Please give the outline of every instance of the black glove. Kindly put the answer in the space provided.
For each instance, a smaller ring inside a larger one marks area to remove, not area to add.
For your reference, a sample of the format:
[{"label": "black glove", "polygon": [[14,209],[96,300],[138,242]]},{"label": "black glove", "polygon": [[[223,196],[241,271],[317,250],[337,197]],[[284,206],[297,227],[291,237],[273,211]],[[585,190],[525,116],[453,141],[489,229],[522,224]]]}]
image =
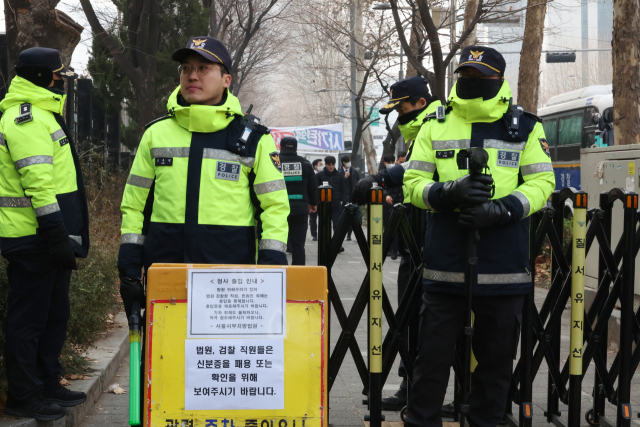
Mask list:
[{"label": "black glove", "polygon": [[505,204],[499,200],[492,200],[480,205],[464,205],[460,207],[460,212],[458,225],[462,227],[476,229],[494,226],[506,225],[511,220],[511,215]]},{"label": "black glove", "polygon": [[48,246],[50,259],[55,269],[66,270],[77,270],[77,266],[73,244],[63,223],[60,224],[40,229],[40,233],[45,237]]},{"label": "black glove", "polygon": [[351,202],[356,203],[362,205],[369,203],[369,191],[372,187],[374,183],[376,183],[381,186],[383,185],[383,180],[380,176],[376,175],[370,175],[365,178],[357,182],[352,191]]},{"label": "black glove", "polygon": [[490,176],[482,174],[476,174],[472,175],[466,175],[454,181],[449,181],[443,184],[443,195],[447,202],[457,207],[464,205],[478,205],[487,202],[491,195],[491,187],[493,180]]},{"label": "black glove", "polygon": [[120,279],[120,293],[125,307],[125,311],[128,319],[130,318],[134,301],[138,301],[141,308],[146,308],[146,295],[141,280],[137,278],[122,276]]}]

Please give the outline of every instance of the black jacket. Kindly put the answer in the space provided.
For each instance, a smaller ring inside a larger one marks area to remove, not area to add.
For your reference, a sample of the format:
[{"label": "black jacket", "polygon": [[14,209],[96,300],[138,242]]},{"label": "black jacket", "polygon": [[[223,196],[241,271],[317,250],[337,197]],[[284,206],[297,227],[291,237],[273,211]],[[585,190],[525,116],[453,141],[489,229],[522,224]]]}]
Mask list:
[{"label": "black jacket", "polygon": [[348,196],[347,181],[343,173],[336,168],[333,172],[329,172],[326,167],[316,175],[317,181],[319,186],[323,186],[323,182],[327,181],[333,190],[333,206],[339,206],[341,201],[344,205],[349,201]]},{"label": "black jacket", "polygon": [[283,149],[280,153],[280,160],[289,198],[290,210],[290,215],[297,215],[309,213],[308,205],[317,206],[317,191],[318,185],[315,172],[312,165],[304,158],[297,155],[296,151]]}]

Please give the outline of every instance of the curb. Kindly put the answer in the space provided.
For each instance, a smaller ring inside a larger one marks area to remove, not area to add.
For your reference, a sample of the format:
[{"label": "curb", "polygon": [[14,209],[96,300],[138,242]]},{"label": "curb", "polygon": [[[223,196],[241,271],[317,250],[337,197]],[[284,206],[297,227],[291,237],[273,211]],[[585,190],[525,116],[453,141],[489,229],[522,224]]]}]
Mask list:
[{"label": "curb", "polygon": [[92,365],[94,372],[90,373],[92,380],[86,380],[73,381],[69,389],[76,391],[81,391],[87,393],[87,399],[83,404],[67,409],[67,415],[60,419],[49,422],[39,422],[34,419],[0,417],[0,427],[79,427],[83,422],[105,389],[113,379],[121,363],[129,351],[128,340],[128,326],[125,313],[121,312],[114,318],[114,324],[121,327],[114,329],[104,338],[95,343],[95,348],[88,352],[88,358],[98,361]]}]

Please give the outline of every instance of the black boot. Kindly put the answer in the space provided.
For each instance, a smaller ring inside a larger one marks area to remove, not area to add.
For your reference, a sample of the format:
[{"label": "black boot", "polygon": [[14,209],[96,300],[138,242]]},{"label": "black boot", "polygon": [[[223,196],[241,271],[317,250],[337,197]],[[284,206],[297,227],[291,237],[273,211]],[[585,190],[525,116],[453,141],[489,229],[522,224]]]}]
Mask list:
[{"label": "black boot", "polygon": [[407,405],[407,382],[406,378],[404,378],[399,388],[393,396],[382,399],[381,404],[382,410],[394,411],[398,411]]},{"label": "black boot", "polygon": [[454,414],[454,406],[453,402],[449,404],[447,404],[442,406],[441,411],[441,417],[452,418],[453,418]]},{"label": "black boot", "polygon": [[29,418],[33,418],[39,421],[52,421],[64,417],[66,414],[66,410],[59,405],[49,401],[40,394],[35,396],[26,402],[14,405],[8,401],[4,410],[4,413],[11,416]]},{"label": "black boot", "polygon": [[58,383],[50,387],[45,387],[44,396],[46,398],[51,402],[63,407],[70,407],[78,405],[86,401],[87,397],[85,393],[77,391],[73,391],[66,388]]}]

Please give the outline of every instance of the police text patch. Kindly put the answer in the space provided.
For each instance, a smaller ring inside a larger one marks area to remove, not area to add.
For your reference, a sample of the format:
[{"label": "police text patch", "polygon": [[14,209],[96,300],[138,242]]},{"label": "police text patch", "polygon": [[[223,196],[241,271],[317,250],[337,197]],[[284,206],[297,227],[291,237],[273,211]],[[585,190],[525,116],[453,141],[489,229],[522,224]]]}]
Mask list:
[{"label": "police text patch", "polygon": [[240,169],[241,168],[240,164],[234,163],[230,163],[221,161],[217,161],[216,172],[215,178],[218,179],[234,181],[239,181]]},{"label": "police text patch", "polygon": [[550,157],[550,151],[548,143],[546,139],[547,138],[539,138],[539,140],[541,147],[546,155],[549,157]]},{"label": "police text patch", "polygon": [[519,168],[520,154],[522,153],[512,151],[498,150],[497,166],[501,166],[515,168]]},{"label": "police text patch", "polygon": [[302,174],[302,167],[301,163],[283,163],[281,164],[282,170],[282,172],[285,177],[290,176],[301,176]]},{"label": "police text patch", "polygon": [[59,141],[59,143],[61,147],[65,146],[69,142],[67,137],[65,137]]},{"label": "police text patch", "polygon": [[155,158],[155,166],[172,166],[173,162],[173,158]]},{"label": "police text patch", "polygon": [[436,151],[436,158],[439,159],[444,159],[453,158],[455,155],[455,150],[449,150],[445,151]]}]

